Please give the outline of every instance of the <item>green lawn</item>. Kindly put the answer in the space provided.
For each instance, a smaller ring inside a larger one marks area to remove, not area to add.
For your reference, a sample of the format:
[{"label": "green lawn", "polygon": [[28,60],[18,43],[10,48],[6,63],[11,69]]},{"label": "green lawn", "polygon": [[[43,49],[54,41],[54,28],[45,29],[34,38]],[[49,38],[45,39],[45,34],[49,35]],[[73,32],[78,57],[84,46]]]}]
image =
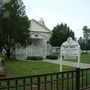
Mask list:
[{"label": "green lawn", "polygon": [[[8,77],[23,76],[28,76],[38,74],[43,74],[53,72],[59,72],[59,67],[61,67],[57,64],[53,64],[42,61],[35,61],[29,60],[25,61],[13,60],[6,60],[5,63],[5,65],[7,69],[7,73]],[[74,70],[76,69],[74,67],[64,66],[63,67],[63,71]],[[56,81],[53,81],[53,88],[55,88],[54,90],[56,90],[56,84],[57,84]],[[59,88],[61,88],[62,81],[59,81],[62,79],[59,79],[58,84],[59,84]],[[66,86],[67,84],[67,80],[64,80],[64,88],[68,87]],[[71,89],[71,85],[70,87],[71,83],[71,80],[73,79],[70,79],[69,82],[69,90]],[[50,88],[49,83],[47,84],[48,86],[46,87]],[[27,87],[26,86],[27,90],[30,90],[30,86],[29,88]],[[20,86],[22,83],[23,82],[19,82]],[[57,77],[53,76],[53,79]],[[19,88],[19,90],[22,90],[22,88]],[[12,89],[9,90],[16,90],[12,88]],[[67,75],[63,75],[66,77],[67,77]],[[88,82],[90,79],[90,78],[88,78]],[[48,79],[49,80],[50,80],[49,76]],[[71,77],[71,76],[72,75],[68,76]],[[27,82],[28,84],[28,79]],[[83,57],[85,57],[84,55]],[[61,78],[60,76],[59,78]]]},{"label": "green lawn", "polygon": [[[11,61],[9,60],[5,62],[5,67],[6,65],[7,71],[9,76],[24,76],[31,75],[40,74],[54,72],[59,72],[59,68],[60,66],[56,64],[53,64],[41,61],[23,61],[13,60]],[[63,70],[65,71],[69,70],[73,70],[76,69],[68,66],[63,66]]]},{"label": "green lawn", "polygon": [[90,54],[84,55],[86,54],[82,54],[81,57],[81,61],[82,63],[86,63],[90,64]]},{"label": "green lawn", "polygon": [[[59,68],[60,66],[56,64],[53,64],[41,61],[33,61],[29,60],[25,61],[13,60],[6,60],[5,63],[5,65],[7,69],[7,74],[10,76],[24,76],[31,75],[40,74],[54,72],[59,72]],[[90,64],[90,55],[86,55],[85,54],[81,55],[81,61],[82,63],[86,63]],[[64,66],[63,67],[63,71],[72,70],[76,69],[74,67]],[[74,61],[76,60],[72,60],[70,61]]]},{"label": "green lawn", "polygon": [[[80,58],[80,62],[83,63],[90,64],[90,54],[85,55],[87,54],[81,54]],[[78,60],[74,59],[66,60],[68,59],[64,60],[67,61],[71,61],[76,62]]]}]

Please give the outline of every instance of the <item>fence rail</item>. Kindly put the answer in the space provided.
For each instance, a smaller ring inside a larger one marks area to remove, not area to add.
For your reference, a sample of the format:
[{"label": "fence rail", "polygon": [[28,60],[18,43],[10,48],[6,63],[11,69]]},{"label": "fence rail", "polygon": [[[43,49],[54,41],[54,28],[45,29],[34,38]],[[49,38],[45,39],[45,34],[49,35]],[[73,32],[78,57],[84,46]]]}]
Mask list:
[{"label": "fence rail", "polygon": [[44,74],[38,75],[28,76],[22,77],[8,78],[0,79],[0,90],[87,90],[85,89],[90,90],[90,68],[87,69],[77,69],[73,71],[61,72],[54,73]]}]

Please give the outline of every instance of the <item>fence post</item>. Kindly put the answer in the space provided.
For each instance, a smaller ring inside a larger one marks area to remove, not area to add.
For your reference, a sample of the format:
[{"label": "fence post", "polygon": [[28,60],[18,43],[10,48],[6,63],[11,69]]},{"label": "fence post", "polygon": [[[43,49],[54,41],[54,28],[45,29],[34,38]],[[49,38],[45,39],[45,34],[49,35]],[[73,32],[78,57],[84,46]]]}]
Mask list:
[{"label": "fence post", "polygon": [[80,68],[76,68],[76,90],[80,90]]}]

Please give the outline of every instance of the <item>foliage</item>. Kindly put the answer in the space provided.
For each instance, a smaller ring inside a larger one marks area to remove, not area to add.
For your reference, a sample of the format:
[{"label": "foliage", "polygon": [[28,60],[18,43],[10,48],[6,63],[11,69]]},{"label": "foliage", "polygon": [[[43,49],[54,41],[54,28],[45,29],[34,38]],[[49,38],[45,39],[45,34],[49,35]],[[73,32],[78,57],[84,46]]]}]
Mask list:
[{"label": "foliage", "polygon": [[89,28],[86,26],[83,27],[83,32],[84,44],[85,48],[84,49],[86,50],[90,50],[90,28]]},{"label": "foliage", "polygon": [[[15,54],[16,45],[22,46],[24,47],[29,44],[31,43],[29,27],[30,27],[30,22],[28,18],[25,13],[25,6],[23,4],[22,0],[11,0],[10,2],[5,4],[2,6],[2,10],[0,12],[2,12],[3,15],[0,17],[0,48],[1,52],[3,48],[4,51],[3,51],[7,56],[9,59],[11,55],[14,54]],[[27,45],[26,43],[27,40]]]},{"label": "foliage", "polygon": [[86,26],[84,26],[83,29],[83,37],[87,43],[88,39],[89,41],[90,35],[90,29]]},{"label": "foliage", "polygon": [[85,45],[85,41],[81,36],[78,40],[78,42],[80,46],[81,50],[85,50],[86,48],[85,47],[86,43]]},{"label": "foliage", "polygon": [[90,39],[89,39],[86,44],[87,46],[86,45],[86,50],[90,50]]},{"label": "foliage", "polygon": [[3,67],[5,65],[5,61],[6,57],[4,54],[0,53],[0,62]]},{"label": "foliage", "polygon": [[27,60],[43,60],[43,57],[39,56],[29,56],[28,55]]},{"label": "foliage", "polygon": [[74,34],[74,32],[66,25],[68,24],[65,24],[61,23],[61,24],[54,27],[52,31],[52,35],[50,39],[50,43],[52,46],[56,46],[60,47],[63,42],[67,40],[68,37],[73,37],[71,38],[75,39]]},{"label": "foliage", "polygon": [[0,53],[0,57],[2,58],[6,58],[4,54]]},{"label": "foliage", "polygon": [[0,61],[3,67],[5,65],[5,61],[6,57],[3,53],[0,53],[0,57],[1,61]]},{"label": "foliage", "polygon": [[58,59],[58,56],[56,55],[48,55],[47,54],[46,59],[50,59],[53,60]]}]

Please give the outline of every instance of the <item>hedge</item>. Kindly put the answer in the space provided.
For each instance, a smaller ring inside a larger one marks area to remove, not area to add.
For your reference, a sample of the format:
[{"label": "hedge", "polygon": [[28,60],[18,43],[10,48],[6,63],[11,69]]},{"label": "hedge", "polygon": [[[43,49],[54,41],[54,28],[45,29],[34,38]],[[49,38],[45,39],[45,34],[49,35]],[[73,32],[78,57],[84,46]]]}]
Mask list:
[{"label": "hedge", "polygon": [[29,56],[28,55],[27,60],[43,60],[43,57],[39,56]]},{"label": "hedge", "polygon": [[48,55],[47,54],[46,59],[50,59],[55,60],[53,59],[58,59],[58,56],[56,55]]}]

